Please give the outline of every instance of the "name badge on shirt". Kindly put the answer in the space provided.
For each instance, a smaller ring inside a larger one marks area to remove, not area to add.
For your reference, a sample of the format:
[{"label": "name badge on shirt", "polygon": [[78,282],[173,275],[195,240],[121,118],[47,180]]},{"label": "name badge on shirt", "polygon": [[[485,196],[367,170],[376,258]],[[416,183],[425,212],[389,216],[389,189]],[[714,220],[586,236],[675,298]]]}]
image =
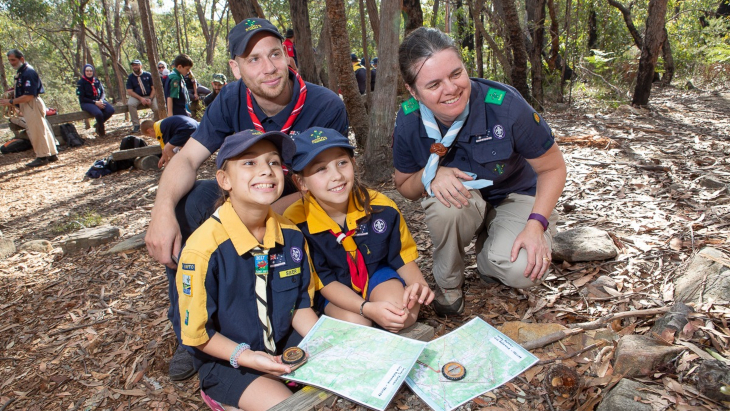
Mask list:
[{"label": "name badge on shirt", "polygon": [[490,134],[486,134],[484,135],[480,135],[476,136],[476,140],[475,141],[476,143],[480,143],[485,141],[489,141],[492,140],[492,136]]},{"label": "name badge on shirt", "polygon": [[269,270],[269,266],[268,255],[264,254],[254,254],[255,270],[255,275],[268,275]]},{"label": "name badge on shirt", "polygon": [[301,267],[297,267],[295,268],[281,271],[279,274],[280,278],[284,278],[289,277],[300,274],[301,272]]}]

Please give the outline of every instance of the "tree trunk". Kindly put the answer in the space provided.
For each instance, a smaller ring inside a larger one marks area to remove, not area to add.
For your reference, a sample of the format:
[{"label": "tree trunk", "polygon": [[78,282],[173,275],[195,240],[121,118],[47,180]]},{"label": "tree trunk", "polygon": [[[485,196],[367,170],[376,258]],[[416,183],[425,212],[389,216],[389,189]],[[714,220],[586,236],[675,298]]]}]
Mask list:
[{"label": "tree trunk", "polygon": [[5,55],[3,49],[2,51],[2,46],[0,43],[0,65],[3,69],[0,70],[0,80],[2,84],[2,92],[4,93],[9,87],[7,81],[5,70],[4,59]]},{"label": "tree trunk", "polygon": [[588,50],[591,55],[595,54],[592,51],[595,47],[598,37],[598,28],[597,15],[593,4],[591,4],[589,14],[588,26],[589,30],[588,43]]},{"label": "tree trunk", "polygon": [[530,56],[532,80],[532,95],[534,99],[533,107],[540,110],[543,103],[543,91],[542,86],[543,76],[542,53],[542,48],[544,41],[545,5],[545,0],[526,0],[526,6],[528,27],[532,40],[532,48],[530,51]]},{"label": "tree trunk", "polygon": [[650,0],[648,8],[645,33],[637,76],[637,83],[632,101],[632,105],[637,106],[645,106],[648,104],[652,83],[654,76],[654,71],[659,54],[659,49],[664,41],[665,33],[664,27],[668,0]]},{"label": "tree trunk", "polygon": [[215,0],[212,2],[211,9],[211,18],[209,24],[205,15],[205,11],[202,6],[200,0],[194,0],[196,11],[206,43],[205,51],[206,55],[206,64],[210,66],[213,62],[215,47],[215,23],[214,16],[216,4]]},{"label": "tree trunk", "polygon": [[[559,88],[559,92],[557,101],[562,104],[564,97],[564,87],[566,79],[566,73],[568,65],[568,47],[566,46],[563,56],[562,62],[560,62],[559,66],[561,70],[560,83]],[[565,20],[565,25],[566,29],[565,40],[566,45],[567,45],[570,38],[571,22],[571,16],[572,0],[567,0],[565,10],[566,15]]]},{"label": "tree trunk", "polygon": [[402,0],[403,4],[403,8],[405,20],[404,26],[405,30],[404,36],[406,36],[412,31],[422,26],[423,26],[423,14],[420,2],[420,0]]},{"label": "tree trunk", "polygon": [[134,37],[134,45],[137,51],[140,56],[146,56],[146,50],[142,36],[139,32],[139,29],[137,25],[137,16],[138,12],[134,11],[138,8],[138,4],[130,5],[129,0],[125,0],[124,10],[128,10],[127,16],[129,24],[131,28],[133,39]]},{"label": "tree trunk", "polygon": [[662,78],[661,82],[662,86],[669,86],[673,78],[675,70],[674,62],[670,43],[666,27],[664,27],[664,35],[665,39],[662,45],[662,54],[664,62],[664,66],[665,72]]},{"label": "tree trunk", "polygon": [[431,22],[430,26],[435,28],[437,24],[438,13],[439,7],[439,0],[434,0],[432,11],[432,15]]},{"label": "tree trunk", "polygon": [[370,118],[370,131],[366,144],[366,149],[362,163],[363,176],[365,181],[374,186],[380,183],[391,180],[393,171],[392,151],[391,147],[393,131],[397,109],[396,100],[398,77],[398,58],[397,53],[399,41],[401,0],[381,0],[381,16],[390,16],[381,30],[379,54],[378,86],[374,94]]},{"label": "tree trunk", "polygon": [[365,94],[367,103],[366,106],[366,111],[368,110],[371,97],[371,75],[370,58],[368,53],[367,34],[367,29],[365,23],[365,13],[364,0],[359,0],[359,12],[361,32],[361,37],[363,53],[363,57],[362,57],[365,62],[366,74],[365,89],[366,93]]},{"label": "tree trunk", "polygon": [[263,11],[257,1],[258,0],[229,0],[228,2],[230,10],[236,24],[248,18],[265,18]]},{"label": "tree trunk", "polygon": [[329,26],[326,14],[323,17],[323,24],[320,32],[318,45],[315,51],[315,62],[317,66],[318,77],[322,84],[334,92],[338,94],[338,88],[335,75],[328,75],[331,71],[330,64],[333,58],[332,55],[330,37],[328,28]]},{"label": "tree trunk", "polygon": [[527,85],[527,55],[525,49],[522,33],[519,21],[519,17],[513,0],[499,0],[494,3],[500,3],[505,14],[505,24],[507,27],[509,35],[509,41],[514,63],[510,76],[512,80],[512,84],[522,95],[525,99],[529,101],[530,97],[529,89]]},{"label": "tree trunk", "polygon": [[359,92],[354,72],[350,63],[350,43],[347,28],[347,18],[343,0],[326,0],[326,10],[329,22],[333,53],[335,57],[331,62],[332,74],[337,76],[341,91],[348,114],[351,126],[354,132],[357,145],[361,150],[365,148],[365,141],[368,135],[368,120],[363,101]]},{"label": "tree trunk", "polygon": [[[507,57],[491,35],[486,30],[483,23],[480,19],[473,19],[477,30],[486,41],[489,47],[494,54],[494,57],[499,61],[506,76],[508,76],[512,71],[512,66]],[[467,3],[470,9],[472,16],[481,16],[481,12],[483,5],[483,0],[477,0],[476,7],[474,1],[475,0],[467,0]]]},{"label": "tree trunk", "polygon": [[628,30],[634,41],[634,43],[639,50],[642,50],[642,39],[640,34],[633,23],[630,6],[628,8],[623,5],[616,0],[608,0],[608,3],[612,6],[617,8],[621,12],[626,25]]},{"label": "tree trunk", "polygon": [[550,26],[551,46],[550,53],[548,61],[548,67],[551,71],[555,69],[559,51],[559,28],[554,0],[547,0],[547,5],[550,17],[551,22]]},{"label": "tree trunk", "polygon": [[[159,60],[157,51],[154,45],[153,37],[154,29],[151,19],[151,13],[149,4],[149,0],[138,0],[140,12],[140,18],[146,45],[147,45],[147,56],[150,67],[157,67],[156,64]],[[160,75],[157,69],[150,70],[153,80],[153,85],[156,91],[158,109],[156,114],[158,119],[163,119],[167,117],[166,100],[164,96],[162,83]]]},{"label": "tree trunk", "polygon": [[376,0],[366,0],[366,7],[368,11],[368,15],[376,45],[379,49],[380,25],[380,20]]},{"label": "tree trunk", "polygon": [[316,59],[313,47],[311,29],[309,20],[308,5],[308,0],[290,0],[289,5],[292,18],[292,27],[295,34],[297,55],[300,75],[306,81],[316,84],[322,84],[317,74]]},{"label": "tree trunk", "polygon": [[[114,73],[117,93],[120,100],[125,104],[127,103],[126,88],[125,79],[127,72],[121,62],[121,50],[122,42],[119,15],[120,7],[119,0],[114,0],[114,6],[109,5],[107,0],[102,0],[102,6],[104,10],[105,24],[107,32],[107,40],[109,55]],[[113,29],[111,22],[112,17],[114,21]]]},{"label": "tree trunk", "polygon": [[[475,29],[474,37],[475,35],[476,55],[477,77],[484,78],[484,71],[483,42],[483,37],[479,31]],[[475,22],[475,26],[477,19],[481,19],[480,15],[476,16],[476,20],[472,14],[472,18]]]},{"label": "tree trunk", "polygon": [[[187,19],[186,2],[188,0],[181,0],[181,4],[183,13],[182,20],[183,18],[183,30],[185,41],[185,54],[190,54],[190,49],[188,33],[187,29],[188,25]],[[150,19],[152,18],[150,13]],[[156,39],[155,37],[155,45],[156,43]],[[149,4],[147,0],[147,4]],[[172,69],[172,67],[169,68]]]},{"label": "tree trunk", "polygon": [[182,35],[179,22],[179,17],[178,4],[177,0],[173,0],[174,4],[174,17],[176,29],[176,34],[177,48],[178,54],[182,54],[181,35]]}]

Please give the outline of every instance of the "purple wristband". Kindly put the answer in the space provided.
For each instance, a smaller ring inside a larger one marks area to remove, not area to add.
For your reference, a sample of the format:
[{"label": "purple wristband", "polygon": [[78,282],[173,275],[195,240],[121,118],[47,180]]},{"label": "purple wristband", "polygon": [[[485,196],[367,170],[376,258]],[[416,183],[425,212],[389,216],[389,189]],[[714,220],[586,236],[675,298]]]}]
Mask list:
[{"label": "purple wristband", "polygon": [[528,220],[535,220],[541,223],[545,232],[547,230],[550,222],[542,215],[537,213],[533,213],[529,215]]}]

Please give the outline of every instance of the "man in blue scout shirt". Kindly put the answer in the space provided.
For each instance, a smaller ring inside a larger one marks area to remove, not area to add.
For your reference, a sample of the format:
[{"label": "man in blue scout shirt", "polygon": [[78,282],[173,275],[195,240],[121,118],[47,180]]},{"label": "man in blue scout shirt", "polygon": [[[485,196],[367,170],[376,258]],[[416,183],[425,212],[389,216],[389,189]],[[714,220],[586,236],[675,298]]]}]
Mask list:
[{"label": "man in blue scout shirt", "polygon": [[132,73],[128,77],[126,84],[126,91],[129,97],[127,104],[133,126],[133,132],[137,132],[141,129],[137,110],[139,105],[143,105],[156,111],[157,109],[156,93],[153,87],[153,82],[151,73],[142,70],[141,61],[137,59],[131,62]]},{"label": "man in blue scout shirt", "polygon": [[[177,292],[175,288],[175,262],[183,242],[214,211],[213,206],[219,195],[219,188],[214,180],[196,181],[197,170],[210,155],[218,150],[227,136],[243,130],[280,131],[293,135],[313,126],[332,128],[345,135],[348,131],[348,121],[344,103],[336,94],[326,88],[303,81],[297,73],[289,70],[287,53],[282,43],[283,38],[275,26],[265,19],[250,18],[236,25],[229,34],[230,67],[238,81],[227,84],[206,111],[198,129],[177,155],[172,158],[161,178],[146,238],[147,247],[151,256],[166,266],[170,287],[171,308],[168,314],[179,340],[180,323],[177,308]],[[178,364],[189,364],[189,373],[181,372],[175,375],[193,375],[192,362],[184,349],[178,349],[170,367],[178,369]]]},{"label": "man in blue scout shirt", "polygon": [[22,113],[26,126],[26,130],[36,155],[36,159],[25,165],[29,167],[39,167],[58,160],[55,138],[45,119],[46,107],[40,95],[45,92],[41,81],[33,67],[26,63],[22,52],[16,49],[12,49],[7,52],[8,62],[17,72],[15,76],[15,94],[13,99],[0,99],[0,105],[7,106],[18,105]]}]

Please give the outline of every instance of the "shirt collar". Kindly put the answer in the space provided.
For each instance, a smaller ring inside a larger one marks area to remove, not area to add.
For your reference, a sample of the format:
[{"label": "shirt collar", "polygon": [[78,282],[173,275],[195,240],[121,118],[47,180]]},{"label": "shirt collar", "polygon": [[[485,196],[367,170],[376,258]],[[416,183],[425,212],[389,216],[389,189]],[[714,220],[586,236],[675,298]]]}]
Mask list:
[{"label": "shirt collar", "polygon": [[292,97],[287,106],[274,116],[269,117],[259,106],[256,100],[256,97],[252,95],[253,108],[257,116],[262,122],[269,118],[279,126],[279,130],[285,124],[297,101],[300,91],[299,85],[295,83],[295,78],[293,73],[288,69],[288,78],[291,84],[295,84],[292,88]]},{"label": "shirt collar", "polygon": [[[342,229],[321,207],[313,196],[307,193],[304,198],[305,215],[307,216],[307,223],[310,233],[314,234],[331,230],[336,233],[341,231]],[[348,208],[346,220],[347,229],[350,230],[356,227],[359,220],[366,216],[365,211],[358,209],[355,197],[351,191],[349,197]]]},{"label": "shirt collar", "polygon": [[162,137],[163,133],[162,134],[161,126],[162,120],[159,120],[153,124],[153,126],[155,133],[156,137]]},{"label": "shirt collar", "polygon": [[261,245],[241,220],[236,213],[229,199],[216,212],[223,227],[226,231],[238,254],[243,255],[256,247],[261,246],[268,249],[274,248],[277,244],[283,245],[284,241],[282,231],[277,219],[276,215],[270,208],[266,220],[266,229],[263,241]]}]

